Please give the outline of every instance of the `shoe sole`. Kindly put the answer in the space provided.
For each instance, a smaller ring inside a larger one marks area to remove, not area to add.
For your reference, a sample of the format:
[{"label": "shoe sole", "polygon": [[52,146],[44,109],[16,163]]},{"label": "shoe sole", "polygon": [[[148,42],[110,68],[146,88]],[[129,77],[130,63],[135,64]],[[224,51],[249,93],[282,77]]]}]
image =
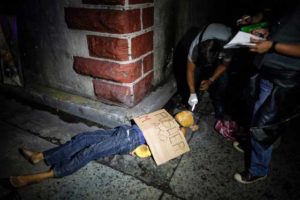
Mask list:
[{"label": "shoe sole", "polygon": [[238,182],[244,184],[249,184],[264,180],[265,178],[266,180],[267,176],[264,176],[256,179],[252,181],[243,181],[241,175],[239,173],[235,173],[237,174],[234,174],[234,179]]}]

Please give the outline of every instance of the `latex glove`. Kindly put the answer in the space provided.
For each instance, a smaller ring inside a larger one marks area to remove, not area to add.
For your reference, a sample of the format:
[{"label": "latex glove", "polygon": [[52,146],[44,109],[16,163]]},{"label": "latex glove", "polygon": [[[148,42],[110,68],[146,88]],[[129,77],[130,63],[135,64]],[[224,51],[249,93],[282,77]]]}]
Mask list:
[{"label": "latex glove", "polygon": [[191,93],[188,101],[188,104],[193,107],[195,105],[198,103],[198,99],[196,93]]}]

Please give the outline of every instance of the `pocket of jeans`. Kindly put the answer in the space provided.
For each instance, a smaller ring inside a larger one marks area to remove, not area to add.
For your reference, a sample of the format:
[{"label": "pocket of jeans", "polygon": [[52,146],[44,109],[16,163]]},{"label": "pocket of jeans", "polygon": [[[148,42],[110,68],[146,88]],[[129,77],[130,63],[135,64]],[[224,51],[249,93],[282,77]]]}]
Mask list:
[{"label": "pocket of jeans", "polygon": [[125,133],[120,142],[119,146],[119,150],[120,154],[126,154],[132,151],[135,147],[137,143],[137,139],[135,134],[132,129],[128,129],[123,133]]},{"label": "pocket of jeans", "polygon": [[128,150],[129,152],[133,150],[138,146],[140,145],[140,142],[138,134],[132,129],[130,131],[129,139],[129,143],[128,148],[129,146]]}]

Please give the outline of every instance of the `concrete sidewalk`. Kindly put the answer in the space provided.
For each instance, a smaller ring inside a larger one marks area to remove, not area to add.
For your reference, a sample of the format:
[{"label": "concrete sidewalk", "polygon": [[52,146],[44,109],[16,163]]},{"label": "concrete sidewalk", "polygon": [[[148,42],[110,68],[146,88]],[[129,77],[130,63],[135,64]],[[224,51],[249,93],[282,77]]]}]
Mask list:
[{"label": "concrete sidewalk", "polygon": [[[299,170],[300,162],[300,157],[298,145],[299,137],[293,128],[293,124],[283,139],[280,147],[274,151],[271,173],[267,180],[250,185],[242,185],[233,181],[232,176],[236,170],[242,170],[244,166],[244,155],[234,150],[229,142],[215,132],[212,128],[214,121],[214,117],[207,113],[201,116],[199,123],[200,130],[194,134],[188,133],[188,140],[191,151],[178,158],[160,166],[156,166],[152,158],[141,159],[128,155],[111,157],[91,162],[87,166],[70,176],[59,179],[52,179],[17,190],[11,190],[0,185],[0,199],[108,199],[120,199],[124,200],[143,199],[203,199],[207,200],[226,199],[256,199],[264,200],[275,199],[300,199],[300,193],[298,189],[300,185],[300,174]],[[28,174],[42,171],[48,169],[44,164],[34,166],[27,162],[18,152],[18,147],[26,147],[36,150],[44,150],[66,142],[73,136],[84,131],[90,131],[102,128],[101,126],[48,108],[31,104],[27,102],[22,102],[12,97],[0,95],[0,125],[1,129],[0,140],[0,178],[6,178],[12,175]]]}]

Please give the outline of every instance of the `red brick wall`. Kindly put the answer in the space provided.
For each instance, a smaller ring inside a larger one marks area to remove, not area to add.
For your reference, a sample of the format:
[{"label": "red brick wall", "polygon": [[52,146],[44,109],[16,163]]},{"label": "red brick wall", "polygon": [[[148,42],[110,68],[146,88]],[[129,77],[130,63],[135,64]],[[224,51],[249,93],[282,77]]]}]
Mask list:
[{"label": "red brick wall", "polygon": [[[93,83],[95,95],[99,100],[104,102],[132,107],[141,101],[151,90],[153,77],[153,21],[154,17],[153,0],[82,0],[83,7],[65,7],[65,18],[68,28],[79,31],[89,31],[86,38],[89,53],[88,57],[77,55],[73,57],[74,59],[73,68],[80,75],[93,77]],[[90,8],[83,8],[86,4]]]}]

